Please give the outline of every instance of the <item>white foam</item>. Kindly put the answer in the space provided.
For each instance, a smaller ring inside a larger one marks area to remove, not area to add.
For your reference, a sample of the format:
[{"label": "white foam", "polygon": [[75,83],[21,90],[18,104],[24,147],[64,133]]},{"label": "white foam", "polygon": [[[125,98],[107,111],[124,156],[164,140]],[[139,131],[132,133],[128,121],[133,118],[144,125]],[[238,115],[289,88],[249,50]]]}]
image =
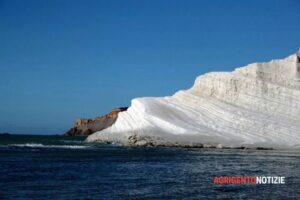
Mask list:
[{"label": "white foam", "polygon": [[46,145],[39,143],[27,143],[23,144],[10,144],[6,146],[15,147],[21,147],[38,148],[59,148],[76,149],[82,149],[91,148],[91,146],[75,145]]}]

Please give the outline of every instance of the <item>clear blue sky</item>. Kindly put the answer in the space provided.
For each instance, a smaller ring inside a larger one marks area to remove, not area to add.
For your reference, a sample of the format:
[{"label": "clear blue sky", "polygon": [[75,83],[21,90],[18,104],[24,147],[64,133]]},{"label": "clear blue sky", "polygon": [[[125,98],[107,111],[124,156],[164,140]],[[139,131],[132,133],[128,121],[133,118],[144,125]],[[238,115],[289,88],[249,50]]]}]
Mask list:
[{"label": "clear blue sky", "polygon": [[274,58],[281,58],[297,51],[300,46],[300,1],[296,0],[248,1],[194,0],[108,0],[104,1],[52,0],[19,0],[0,1],[0,132],[44,134],[61,134],[73,124],[75,119],[81,117],[94,117],[105,113],[116,107],[129,105],[132,98],[144,96],[160,96],[171,95],[177,90],[190,88],[197,75],[210,71],[229,71],[237,67],[256,61],[267,61]]}]

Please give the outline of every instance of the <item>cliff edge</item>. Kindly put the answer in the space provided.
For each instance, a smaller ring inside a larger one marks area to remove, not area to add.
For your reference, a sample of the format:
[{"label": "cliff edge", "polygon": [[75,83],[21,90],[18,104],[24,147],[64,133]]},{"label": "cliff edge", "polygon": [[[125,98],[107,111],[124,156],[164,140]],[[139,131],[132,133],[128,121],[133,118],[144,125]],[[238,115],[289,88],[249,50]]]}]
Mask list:
[{"label": "cliff edge", "polygon": [[114,109],[111,112],[102,116],[91,119],[79,119],[77,120],[72,128],[63,135],[67,136],[87,136],[95,132],[100,131],[114,124],[117,119],[119,113],[127,110],[127,107],[122,107]]}]

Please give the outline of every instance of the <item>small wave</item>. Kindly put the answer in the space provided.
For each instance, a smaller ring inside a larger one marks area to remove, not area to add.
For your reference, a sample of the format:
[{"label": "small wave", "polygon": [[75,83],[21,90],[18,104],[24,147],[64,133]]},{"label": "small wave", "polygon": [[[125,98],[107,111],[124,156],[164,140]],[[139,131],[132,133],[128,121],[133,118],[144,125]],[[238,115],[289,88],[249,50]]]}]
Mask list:
[{"label": "small wave", "polygon": [[68,140],[59,140],[59,142],[66,143],[73,143],[80,144],[84,142],[84,141]]},{"label": "small wave", "polygon": [[10,144],[6,146],[13,147],[20,147],[37,148],[59,148],[76,149],[82,149],[91,148],[90,146],[76,145],[46,145],[39,143],[27,143],[23,144]]}]

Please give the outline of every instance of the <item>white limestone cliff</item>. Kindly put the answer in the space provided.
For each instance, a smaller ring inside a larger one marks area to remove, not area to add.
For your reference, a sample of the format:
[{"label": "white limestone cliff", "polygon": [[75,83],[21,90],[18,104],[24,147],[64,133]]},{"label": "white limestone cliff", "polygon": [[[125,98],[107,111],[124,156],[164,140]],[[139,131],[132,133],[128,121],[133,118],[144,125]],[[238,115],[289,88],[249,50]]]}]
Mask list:
[{"label": "white limestone cliff", "polygon": [[93,134],[87,138],[87,142],[120,143],[125,145],[142,146],[172,146],[234,148],[300,148],[300,52],[283,59],[262,63],[255,63],[236,69],[232,72],[213,72],[198,76],[193,86],[190,90],[180,91],[169,97],[150,97],[133,99],[131,105],[127,111],[120,113],[116,122],[113,126]]}]

